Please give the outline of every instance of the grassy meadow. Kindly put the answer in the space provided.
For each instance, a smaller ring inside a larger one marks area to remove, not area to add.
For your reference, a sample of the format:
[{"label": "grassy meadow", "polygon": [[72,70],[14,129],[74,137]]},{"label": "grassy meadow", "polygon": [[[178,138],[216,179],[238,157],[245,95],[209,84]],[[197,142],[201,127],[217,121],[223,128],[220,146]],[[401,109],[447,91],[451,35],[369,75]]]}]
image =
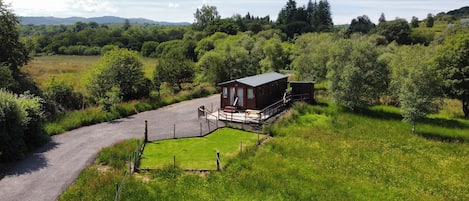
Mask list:
[{"label": "grassy meadow", "polygon": [[[26,66],[22,67],[22,70],[30,75],[33,79],[41,88],[45,87],[47,82],[54,77],[59,80],[64,80],[68,84],[74,87],[75,91],[83,93],[86,93],[85,82],[88,73],[92,70],[94,66],[99,60],[101,56],[74,56],[55,55],[51,56],[38,56],[33,58]],[[158,59],[142,57],[141,59],[146,77],[151,78]]]},{"label": "grassy meadow", "polygon": [[[176,156],[176,163],[180,168],[190,170],[217,170],[215,159],[216,152],[219,151],[222,165],[231,158],[239,154],[242,141],[242,146],[247,147],[252,147],[256,145],[258,138],[257,134],[234,129],[224,128],[218,130],[211,134],[204,137],[180,139],[175,139],[156,141],[146,144],[146,146],[141,161],[140,168],[147,169],[160,169],[164,167],[174,165],[174,161],[173,156]],[[265,135],[260,135],[261,140]]]},{"label": "grassy meadow", "polygon": [[[204,175],[186,173],[181,169],[168,166],[158,170],[136,174],[125,181],[127,186],[121,195],[122,200],[469,200],[469,195],[469,137],[469,120],[449,115],[451,108],[445,108],[441,114],[433,115],[417,124],[416,134],[412,134],[410,125],[401,121],[398,108],[386,106],[378,106],[352,113],[337,107],[325,104],[314,106],[297,104],[267,130],[274,136],[259,148],[247,150],[244,154],[231,159],[223,171]],[[112,199],[114,195],[113,182],[120,179],[122,174],[113,170],[103,171],[101,166],[93,165],[82,173],[79,179],[65,193],[59,200],[99,200]],[[448,136],[444,138],[426,137],[425,132],[445,136],[452,133],[457,136]],[[100,187],[95,187],[94,183],[99,183]]]}]

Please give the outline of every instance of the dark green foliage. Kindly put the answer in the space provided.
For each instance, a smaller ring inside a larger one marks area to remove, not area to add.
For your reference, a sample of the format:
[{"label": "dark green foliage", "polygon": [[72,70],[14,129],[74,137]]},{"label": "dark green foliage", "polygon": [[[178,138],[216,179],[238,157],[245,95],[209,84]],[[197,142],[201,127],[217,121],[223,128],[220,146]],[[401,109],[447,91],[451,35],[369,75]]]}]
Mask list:
[{"label": "dark green foliage", "polygon": [[24,94],[19,97],[12,93],[8,92],[3,89],[0,89],[0,162],[7,162],[23,158],[25,154],[41,145],[47,140],[44,135],[43,122],[42,99],[33,96],[29,94]]},{"label": "dark green foliage", "polygon": [[20,71],[20,67],[27,63],[30,59],[28,50],[23,43],[20,42],[19,37],[18,27],[19,22],[17,18],[3,1],[4,0],[0,0],[0,71],[0,87],[5,88],[15,93],[19,94],[28,90],[36,94],[39,94],[39,90],[26,74]]},{"label": "dark green foliage", "polygon": [[447,37],[444,42],[439,48],[438,52],[436,55],[436,61],[443,76],[444,81],[445,93],[447,96],[461,100],[463,104],[463,109],[465,117],[469,117],[469,47],[469,30],[466,28],[462,28],[461,31]]},{"label": "dark green foliage", "polygon": [[414,28],[418,28],[419,26],[419,19],[417,17],[413,16],[411,22],[411,27]]},{"label": "dark green foliage", "polygon": [[375,24],[371,22],[371,21],[368,16],[364,15],[362,16],[360,16],[352,20],[350,26],[347,31],[348,34],[357,33],[361,33],[366,34],[368,33],[375,28]]},{"label": "dark green foliage", "polygon": [[431,13],[427,15],[426,23],[426,27],[429,28],[433,27],[434,25],[434,17]]},{"label": "dark green foliage", "polygon": [[280,11],[277,19],[277,23],[284,33],[286,33],[289,38],[293,38],[295,35],[314,31],[319,32],[324,32],[331,31],[333,24],[330,10],[330,6],[327,0],[320,0],[319,3],[315,2],[314,3],[310,0],[306,6],[301,7],[297,7],[297,4],[295,0],[288,0],[284,8]]},{"label": "dark green foliage", "polygon": [[464,6],[466,7],[463,7],[459,9],[453,10],[448,12],[447,15],[450,15],[456,18],[460,18],[469,16],[469,6]]}]

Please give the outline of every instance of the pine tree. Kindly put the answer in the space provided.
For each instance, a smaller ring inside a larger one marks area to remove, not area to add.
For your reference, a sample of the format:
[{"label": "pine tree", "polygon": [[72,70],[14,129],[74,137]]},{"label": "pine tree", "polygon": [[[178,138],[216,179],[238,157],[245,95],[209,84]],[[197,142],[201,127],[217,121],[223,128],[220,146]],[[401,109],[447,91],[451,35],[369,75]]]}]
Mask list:
[{"label": "pine tree", "polygon": [[381,13],[380,17],[378,21],[379,21],[379,24],[385,23],[386,21],[385,14],[383,13]]}]

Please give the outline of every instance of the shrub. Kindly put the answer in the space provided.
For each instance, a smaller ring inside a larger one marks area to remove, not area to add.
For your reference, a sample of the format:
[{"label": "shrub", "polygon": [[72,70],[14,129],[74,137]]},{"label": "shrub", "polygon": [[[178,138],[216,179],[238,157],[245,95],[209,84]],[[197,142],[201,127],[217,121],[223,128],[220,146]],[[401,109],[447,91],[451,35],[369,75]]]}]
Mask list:
[{"label": "shrub", "polygon": [[26,94],[19,96],[1,89],[0,90],[0,162],[11,161],[22,158],[28,152],[45,142],[46,139],[44,135],[42,108],[42,99]]}]

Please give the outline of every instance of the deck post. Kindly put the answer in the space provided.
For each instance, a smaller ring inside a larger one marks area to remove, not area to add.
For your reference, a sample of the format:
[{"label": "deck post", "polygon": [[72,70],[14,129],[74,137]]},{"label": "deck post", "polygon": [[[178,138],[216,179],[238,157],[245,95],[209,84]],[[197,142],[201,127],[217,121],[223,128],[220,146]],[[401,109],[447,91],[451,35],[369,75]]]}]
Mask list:
[{"label": "deck post", "polygon": [[144,143],[147,143],[148,141],[148,122],[149,121],[145,120],[145,124],[144,139]]},{"label": "deck post", "polygon": [[217,171],[220,171],[221,169],[220,165],[221,167],[220,162],[220,154],[218,150],[217,149],[216,156],[216,161],[217,167]]}]

